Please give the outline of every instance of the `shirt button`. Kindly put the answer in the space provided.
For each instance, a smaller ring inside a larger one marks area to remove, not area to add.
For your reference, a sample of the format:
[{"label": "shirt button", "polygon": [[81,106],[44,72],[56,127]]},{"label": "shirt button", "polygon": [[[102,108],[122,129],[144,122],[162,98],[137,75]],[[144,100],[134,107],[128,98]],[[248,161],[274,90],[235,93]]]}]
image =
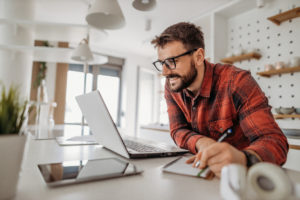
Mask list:
[{"label": "shirt button", "polygon": [[194,106],[193,105],[192,110],[195,110],[197,108]]}]

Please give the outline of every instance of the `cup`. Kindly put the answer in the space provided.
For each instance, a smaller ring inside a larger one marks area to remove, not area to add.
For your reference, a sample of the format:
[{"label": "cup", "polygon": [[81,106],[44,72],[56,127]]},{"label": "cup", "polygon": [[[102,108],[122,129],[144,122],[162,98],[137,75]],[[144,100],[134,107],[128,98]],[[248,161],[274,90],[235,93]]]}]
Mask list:
[{"label": "cup", "polygon": [[242,55],[246,53],[246,50],[241,47],[240,47],[236,49],[235,49],[233,53],[235,55],[233,56],[238,56]]},{"label": "cup", "polygon": [[226,58],[234,56],[232,55],[234,54],[230,51],[229,50],[226,54]]},{"label": "cup", "polygon": [[240,48],[240,52],[241,56],[242,54],[246,54],[247,53],[246,49]]},{"label": "cup", "polygon": [[281,107],[277,107],[279,108],[275,108],[275,112],[278,114],[283,114],[281,111]]},{"label": "cup", "polygon": [[263,0],[256,0],[256,4],[257,8],[261,8],[264,7],[265,3],[265,1]]},{"label": "cup", "polygon": [[257,48],[252,48],[249,52],[253,53],[257,53],[258,52]]},{"label": "cup", "polygon": [[241,50],[242,49],[238,48],[234,50],[233,54],[234,56],[238,56],[241,55]]},{"label": "cup", "polygon": [[292,114],[294,111],[295,113],[295,111],[294,107],[281,107],[280,110],[281,113],[286,114]]},{"label": "cup", "polygon": [[284,68],[285,67],[285,63],[282,61],[278,61],[277,63],[276,61],[275,68],[276,69],[278,70]]},{"label": "cup", "polygon": [[296,67],[300,66],[300,57],[294,56],[296,57],[292,57],[290,60],[290,67]]},{"label": "cup", "polygon": [[271,64],[265,64],[265,68],[264,66],[265,71],[269,71],[274,69],[273,65]]}]

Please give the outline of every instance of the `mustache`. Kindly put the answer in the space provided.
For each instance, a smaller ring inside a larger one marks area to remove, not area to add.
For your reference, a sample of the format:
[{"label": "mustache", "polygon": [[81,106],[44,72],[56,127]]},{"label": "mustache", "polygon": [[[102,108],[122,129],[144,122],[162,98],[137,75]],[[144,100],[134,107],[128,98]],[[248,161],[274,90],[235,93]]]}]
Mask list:
[{"label": "mustache", "polygon": [[177,74],[171,74],[165,77],[168,78],[172,78],[176,77],[180,78],[181,76]]}]

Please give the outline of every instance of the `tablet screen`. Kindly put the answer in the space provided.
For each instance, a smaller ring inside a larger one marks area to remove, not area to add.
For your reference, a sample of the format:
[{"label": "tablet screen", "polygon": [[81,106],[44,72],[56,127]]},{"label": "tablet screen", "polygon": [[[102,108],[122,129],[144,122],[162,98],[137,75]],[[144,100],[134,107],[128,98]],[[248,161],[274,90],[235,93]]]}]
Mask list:
[{"label": "tablet screen", "polygon": [[122,160],[115,158],[108,158],[106,159],[88,160],[66,161],[61,163],[39,164],[38,167],[46,183],[50,186],[55,186],[75,183],[93,180],[105,179],[119,177],[141,173],[134,165]]}]

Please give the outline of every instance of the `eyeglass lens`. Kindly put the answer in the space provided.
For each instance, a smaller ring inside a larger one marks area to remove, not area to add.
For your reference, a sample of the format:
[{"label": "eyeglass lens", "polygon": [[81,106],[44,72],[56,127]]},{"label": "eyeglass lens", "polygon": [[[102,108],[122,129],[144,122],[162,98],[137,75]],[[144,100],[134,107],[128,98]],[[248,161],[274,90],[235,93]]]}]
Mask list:
[{"label": "eyeglass lens", "polygon": [[155,62],[155,64],[156,68],[160,71],[162,71],[163,67],[164,63],[165,64],[167,68],[171,69],[175,69],[176,67],[176,65],[174,59],[168,59],[162,62],[161,61]]}]

